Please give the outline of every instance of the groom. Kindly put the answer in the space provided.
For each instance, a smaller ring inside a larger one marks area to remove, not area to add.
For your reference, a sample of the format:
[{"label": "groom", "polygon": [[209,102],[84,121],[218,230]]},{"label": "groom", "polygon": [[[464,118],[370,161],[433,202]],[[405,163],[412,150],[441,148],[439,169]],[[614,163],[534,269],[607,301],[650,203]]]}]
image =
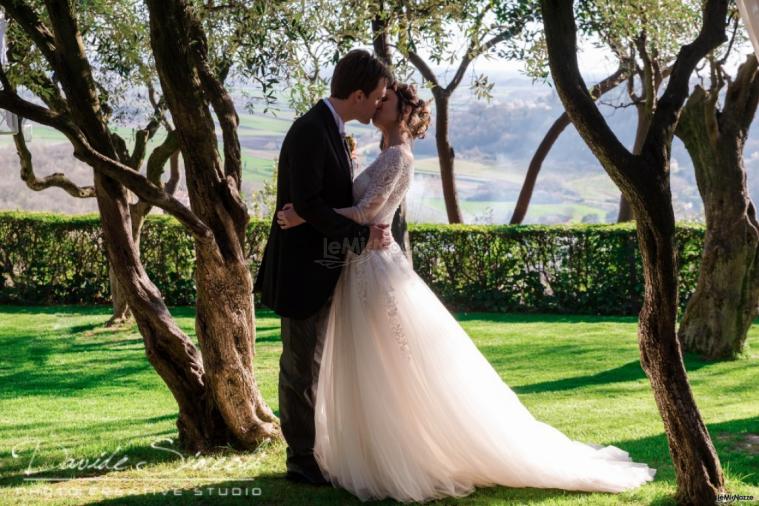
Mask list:
[{"label": "groom", "polygon": [[319,102],[293,123],[284,140],[280,151],[277,184],[277,210],[289,201],[306,223],[283,231],[274,218],[254,289],[262,294],[262,302],[281,317],[282,354],[280,358],[279,397],[281,426],[287,445],[287,478],[293,481],[326,485],[313,454],[315,433],[314,408],[321,350],[331,298],[348,248],[358,255],[365,248],[386,248],[392,244],[392,235],[386,227],[360,225],[332,210],[353,205],[352,186],[353,166],[345,137],[344,124],[355,119],[367,125],[382,104],[391,75],[385,65],[365,50],[352,50],[337,63],[332,77],[330,97]]}]

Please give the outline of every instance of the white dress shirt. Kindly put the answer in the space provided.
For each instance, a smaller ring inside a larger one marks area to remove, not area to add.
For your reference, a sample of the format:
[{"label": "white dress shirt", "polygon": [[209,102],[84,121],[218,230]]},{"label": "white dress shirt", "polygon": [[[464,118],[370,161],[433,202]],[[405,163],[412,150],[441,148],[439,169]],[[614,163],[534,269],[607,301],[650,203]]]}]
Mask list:
[{"label": "white dress shirt", "polygon": [[346,137],[345,127],[345,123],[341,117],[336,111],[331,103],[328,98],[324,98],[323,100],[326,104],[330,110],[333,116],[338,127],[339,132],[341,137]]}]

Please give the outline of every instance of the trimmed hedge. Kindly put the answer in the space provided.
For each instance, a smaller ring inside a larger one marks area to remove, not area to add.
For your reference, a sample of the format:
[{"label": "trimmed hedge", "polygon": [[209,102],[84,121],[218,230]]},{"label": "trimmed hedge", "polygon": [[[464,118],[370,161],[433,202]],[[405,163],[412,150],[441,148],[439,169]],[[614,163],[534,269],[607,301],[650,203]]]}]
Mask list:
[{"label": "trimmed hedge", "polygon": [[[642,268],[634,223],[615,225],[520,225],[418,225],[410,227],[413,247],[415,270],[449,306],[464,311],[532,311],[583,314],[638,314],[643,294]],[[676,236],[680,269],[680,306],[682,310],[697,283],[704,231],[702,224],[678,224]]]},{"label": "trimmed hedge", "polygon": [[[409,228],[413,246],[415,270],[451,309],[463,311],[528,311],[585,314],[637,314],[644,289],[634,225],[567,225],[545,226],[411,224]],[[0,303],[35,304],[109,304],[108,269],[97,215],[70,216],[44,213],[0,212]],[[141,242],[142,259],[147,271],[170,305],[189,305],[194,303],[193,246],[191,238],[173,218],[165,215],[150,215],[144,226]],[[678,224],[676,237],[680,270],[680,308],[684,307],[697,282],[704,231],[703,224]],[[247,249],[252,274],[258,268],[269,227],[268,222],[255,221],[248,226]]]}]

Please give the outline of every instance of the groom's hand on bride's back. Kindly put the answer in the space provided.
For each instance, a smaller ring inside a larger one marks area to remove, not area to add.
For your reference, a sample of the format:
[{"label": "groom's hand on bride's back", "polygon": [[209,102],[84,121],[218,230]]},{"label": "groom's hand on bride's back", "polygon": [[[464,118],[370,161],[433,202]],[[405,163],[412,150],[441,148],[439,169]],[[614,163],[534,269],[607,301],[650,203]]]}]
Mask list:
[{"label": "groom's hand on bride's back", "polygon": [[[366,249],[386,249],[390,247],[394,241],[389,225],[383,224],[381,225],[371,225],[369,238]],[[281,210],[276,213],[276,220],[281,229],[289,229],[305,223],[304,219],[298,215],[292,203],[288,203],[283,206]]]},{"label": "groom's hand on bride's back", "polygon": [[387,249],[393,244],[393,236],[388,225],[382,224],[384,225],[370,225],[370,234],[368,243],[366,247],[368,249]]}]

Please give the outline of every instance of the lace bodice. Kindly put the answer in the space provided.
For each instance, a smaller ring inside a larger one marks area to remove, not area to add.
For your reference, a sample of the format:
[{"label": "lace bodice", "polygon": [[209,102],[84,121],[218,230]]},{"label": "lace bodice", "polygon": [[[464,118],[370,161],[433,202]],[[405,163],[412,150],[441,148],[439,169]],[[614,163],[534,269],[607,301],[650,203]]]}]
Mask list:
[{"label": "lace bodice", "polygon": [[353,188],[354,205],[350,208],[343,209],[348,217],[361,224],[390,224],[392,220],[396,210],[402,201],[408,189],[412,178],[413,166],[413,156],[409,145],[404,143],[387,148],[364,170],[354,179]]}]

